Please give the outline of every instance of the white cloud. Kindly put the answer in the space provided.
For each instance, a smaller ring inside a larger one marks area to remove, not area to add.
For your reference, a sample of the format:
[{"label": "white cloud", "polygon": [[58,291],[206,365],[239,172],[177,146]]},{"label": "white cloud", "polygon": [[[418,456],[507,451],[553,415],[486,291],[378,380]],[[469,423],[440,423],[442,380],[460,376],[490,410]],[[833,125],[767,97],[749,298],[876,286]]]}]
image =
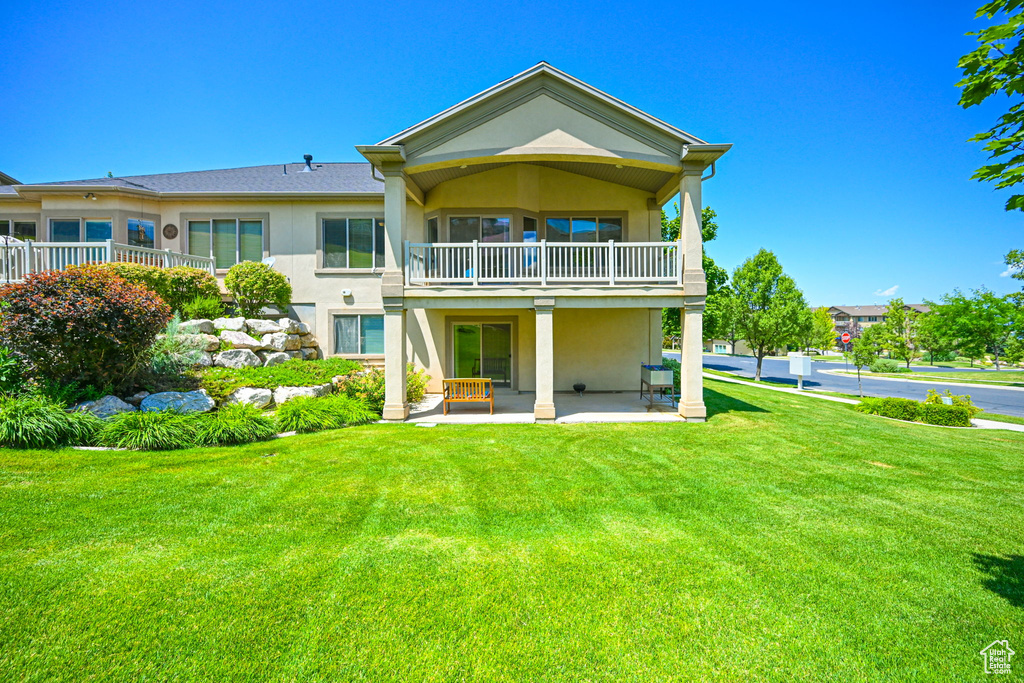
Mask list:
[{"label": "white cloud", "polygon": [[874,292],[875,296],[887,297],[892,296],[898,291],[899,285],[896,285],[884,290],[879,289]]},{"label": "white cloud", "polygon": [[1001,273],[1000,272],[1000,277],[1010,277],[1021,269],[1009,267]]}]

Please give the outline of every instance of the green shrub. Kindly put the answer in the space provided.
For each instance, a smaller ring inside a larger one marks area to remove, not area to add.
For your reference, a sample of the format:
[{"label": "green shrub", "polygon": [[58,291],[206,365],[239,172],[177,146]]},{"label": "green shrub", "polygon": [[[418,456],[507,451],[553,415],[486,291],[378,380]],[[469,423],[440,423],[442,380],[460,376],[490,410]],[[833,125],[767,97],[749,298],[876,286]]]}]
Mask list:
[{"label": "green shrub", "polygon": [[[351,397],[363,400],[373,411],[382,412],[385,400],[385,372],[378,368],[372,368],[362,374],[358,375],[353,374],[346,376],[340,387],[341,391]],[[430,376],[410,363],[407,367],[407,400],[411,403],[417,403],[423,399]]]},{"label": "green shrub", "polygon": [[242,444],[265,440],[274,436],[278,432],[274,420],[262,414],[260,410],[249,404],[229,404],[222,407],[217,411],[203,414],[198,420],[197,441],[204,445],[218,446]]},{"label": "green shrub", "polygon": [[198,298],[219,298],[219,287],[215,277],[206,271],[186,266],[178,266],[167,268],[131,263],[109,263],[99,267],[110,270],[129,282],[143,286],[156,294],[175,312],[183,314],[185,305]]},{"label": "green shrub", "polygon": [[669,358],[663,358],[661,364],[673,371],[674,390],[676,394],[680,394],[681,378],[681,363],[675,359]]},{"label": "green shrub", "polygon": [[225,287],[231,294],[241,315],[247,318],[259,318],[264,307],[272,304],[284,311],[291,302],[291,287],[284,275],[262,262],[245,261],[230,268],[224,280]]},{"label": "green shrub", "polygon": [[883,358],[878,358],[873,361],[869,367],[871,372],[880,373],[895,373],[900,372],[902,368],[896,360]]},{"label": "green shrub", "polygon": [[90,445],[102,422],[90,413],[84,412],[67,413],[63,405],[38,394],[16,396],[0,396],[0,445],[19,448],[50,448],[73,445]]},{"label": "green shrub", "polygon": [[276,414],[278,427],[282,432],[291,431],[306,433],[334,429],[368,423],[379,419],[379,414],[370,408],[365,401],[342,394],[336,394],[324,397],[301,397],[290,400],[279,407]]},{"label": "green shrub", "polygon": [[329,358],[321,360],[307,361],[292,359],[278,365],[267,367],[228,368],[214,367],[204,371],[201,378],[201,386],[218,402],[223,400],[238,388],[249,387],[275,389],[281,386],[312,386],[329,383],[334,377],[348,375],[357,371],[363,367],[356,361],[338,358]]},{"label": "green shrub", "polygon": [[150,366],[153,373],[159,376],[177,376],[194,367],[202,357],[205,343],[202,339],[194,335],[182,333],[180,327],[181,321],[176,313],[165,329],[163,335],[159,335],[151,347],[151,355]]},{"label": "green shrub", "polygon": [[922,404],[911,399],[888,397],[884,398],[863,399],[856,409],[863,412],[906,421],[917,421],[920,415]]},{"label": "green shrub", "polygon": [[140,369],[145,368],[149,350],[156,336],[170,320],[170,308],[148,289],[128,282],[107,268],[95,265],[85,265],[27,275],[23,282],[0,287],[0,297],[6,301],[0,312],[0,344],[26,358],[33,377],[63,384],[74,381],[84,386],[119,386],[129,382]]},{"label": "green shrub", "polygon": [[224,311],[223,304],[218,297],[197,297],[185,304],[182,309],[182,317],[187,320],[206,319],[212,320],[222,316]]},{"label": "green shrub", "polygon": [[197,434],[199,422],[195,415],[184,414],[173,411],[134,411],[119,414],[105,421],[95,438],[100,445],[133,450],[170,450],[198,446]]},{"label": "green shrub", "polygon": [[967,408],[970,418],[983,411],[974,405],[970,395],[955,395],[948,389],[944,391],[941,395],[933,389],[929,389],[924,403],[931,405],[946,405],[943,401],[944,397],[951,400],[951,405]]},{"label": "green shrub", "polygon": [[948,426],[971,427],[971,413],[967,407],[960,405],[931,404],[926,403],[921,406],[920,417],[921,421],[930,424]]},{"label": "green shrub", "polygon": [[0,347],[0,394],[16,395],[24,391],[26,383],[24,363],[20,357],[7,349]]}]

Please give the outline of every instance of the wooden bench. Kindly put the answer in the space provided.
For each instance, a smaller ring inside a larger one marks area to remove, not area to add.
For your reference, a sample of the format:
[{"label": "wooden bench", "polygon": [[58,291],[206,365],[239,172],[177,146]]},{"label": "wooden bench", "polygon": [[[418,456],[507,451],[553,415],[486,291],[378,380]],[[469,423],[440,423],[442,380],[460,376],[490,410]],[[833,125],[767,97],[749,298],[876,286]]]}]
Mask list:
[{"label": "wooden bench", "polygon": [[494,403],[492,379],[488,378],[455,378],[451,379],[443,379],[443,413],[447,416],[449,409],[449,403],[476,402],[488,402],[490,406],[490,414],[493,414]]}]

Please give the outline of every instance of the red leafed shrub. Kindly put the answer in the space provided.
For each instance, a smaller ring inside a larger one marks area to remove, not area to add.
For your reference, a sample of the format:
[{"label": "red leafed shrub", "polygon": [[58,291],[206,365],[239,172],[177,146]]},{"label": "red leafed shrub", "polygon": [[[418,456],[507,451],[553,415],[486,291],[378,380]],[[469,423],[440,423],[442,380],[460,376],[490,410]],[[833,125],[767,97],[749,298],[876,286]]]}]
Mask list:
[{"label": "red leafed shrub", "polygon": [[72,382],[96,387],[119,386],[127,383],[144,364],[155,337],[167,324],[171,316],[170,308],[150,290],[128,282],[108,269],[93,264],[29,275],[23,282],[0,288],[0,344],[25,356],[35,377],[64,384]]}]

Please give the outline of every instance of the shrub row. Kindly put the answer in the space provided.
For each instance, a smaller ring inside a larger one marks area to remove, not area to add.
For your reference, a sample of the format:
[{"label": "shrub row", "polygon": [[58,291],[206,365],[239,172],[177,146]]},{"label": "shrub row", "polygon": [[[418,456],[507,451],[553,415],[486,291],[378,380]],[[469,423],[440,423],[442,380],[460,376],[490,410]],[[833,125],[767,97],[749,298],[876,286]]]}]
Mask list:
[{"label": "shrub row", "polygon": [[277,411],[276,420],[248,404],[231,404],[211,413],[183,414],[172,411],[137,411],[122,413],[108,420],[102,420],[86,412],[67,412],[61,404],[36,394],[17,397],[0,396],[0,446],[37,449],[81,445],[97,445],[135,450],[166,450],[204,446],[228,446],[266,440],[281,431],[312,432],[368,423],[380,418],[364,402],[341,394],[320,398],[299,398],[285,404]]},{"label": "shrub row", "polygon": [[971,411],[964,405],[947,405],[940,403],[924,403],[909,399],[889,397],[887,398],[871,398],[863,399],[855,408],[861,412],[906,421],[915,421],[935,425],[965,427],[971,426]]},{"label": "shrub row", "polygon": [[195,268],[184,266],[165,268],[132,263],[111,263],[100,266],[112,271],[128,282],[145,287],[153,292],[177,313],[184,314],[185,306],[197,299],[219,299],[219,288],[216,278],[208,272]]},{"label": "shrub row", "polygon": [[886,358],[878,358],[873,361],[869,367],[871,372],[880,373],[891,373],[908,372],[909,369],[901,365],[895,360]]}]

